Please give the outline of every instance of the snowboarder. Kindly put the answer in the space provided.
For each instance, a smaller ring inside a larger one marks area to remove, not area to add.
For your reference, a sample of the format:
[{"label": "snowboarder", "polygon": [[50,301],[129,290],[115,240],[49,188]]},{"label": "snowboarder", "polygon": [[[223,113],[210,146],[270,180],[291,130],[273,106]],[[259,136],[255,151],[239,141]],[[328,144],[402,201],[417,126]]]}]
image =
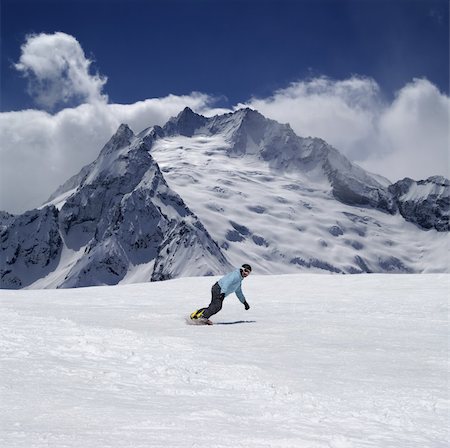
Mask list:
[{"label": "snowboarder", "polygon": [[211,302],[208,307],[199,309],[191,314],[190,317],[193,320],[199,320],[210,324],[212,323],[209,318],[220,311],[222,307],[224,298],[228,295],[234,292],[240,301],[244,306],[247,311],[250,307],[242,291],[241,286],[242,280],[250,275],[252,269],[249,264],[243,264],[240,268],[233,271],[223,277],[211,287],[212,297]]}]

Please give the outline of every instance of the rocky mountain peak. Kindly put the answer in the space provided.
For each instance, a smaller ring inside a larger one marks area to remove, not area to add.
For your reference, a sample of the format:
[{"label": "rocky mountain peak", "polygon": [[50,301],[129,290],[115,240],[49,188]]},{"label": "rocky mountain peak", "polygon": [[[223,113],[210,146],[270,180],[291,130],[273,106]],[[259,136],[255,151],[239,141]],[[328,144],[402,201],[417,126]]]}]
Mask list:
[{"label": "rocky mountain peak", "polygon": [[239,109],[232,113],[233,116],[241,118],[243,120],[256,120],[256,119],[265,121],[269,120],[256,110],[248,107],[243,108]]},{"label": "rocky mountain peak", "polygon": [[99,154],[106,154],[129,145],[134,137],[134,134],[127,124],[121,124],[115,133],[105,145]]},{"label": "rocky mountain peak", "polygon": [[202,115],[196,114],[190,107],[185,107],[176,117],[172,117],[163,128],[164,133],[169,136],[172,135],[181,135],[191,137],[196,131],[198,129],[202,127],[207,123],[208,119]]},{"label": "rocky mountain peak", "polygon": [[125,136],[125,138],[130,138],[134,135],[133,132],[127,124],[123,123],[122,122],[114,135],[115,137],[120,136]]},{"label": "rocky mountain peak", "polygon": [[108,143],[114,144],[115,146],[120,147],[129,144],[129,143],[134,136],[133,132],[127,124],[122,123],[118,128],[114,135],[113,135]]}]

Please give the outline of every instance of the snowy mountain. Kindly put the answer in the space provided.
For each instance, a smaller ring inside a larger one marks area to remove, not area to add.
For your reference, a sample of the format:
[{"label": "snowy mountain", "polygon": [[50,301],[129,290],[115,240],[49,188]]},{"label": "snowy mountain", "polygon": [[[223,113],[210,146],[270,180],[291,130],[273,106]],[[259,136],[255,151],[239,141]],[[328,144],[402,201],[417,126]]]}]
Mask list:
[{"label": "snowy mountain", "polygon": [[369,206],[393,213],[396,211],[395,203],[387,188],[389,181],[378,176],[371,175],[357,165],[351,163],[340,153],[321,139],[313,138],[303,138],[296,135],[289,125],[284,125],[268,119],[256,111],[248,108],[209,119],[196,114],[189,108],[185,108],[177,117],[172,119],[164,126],[163,131],[167,137],[179,136],[192,137],[196,135],[210,136],[221,135],[228,144],[226,150],[227,154],[233,157],[252,155],[265,162],[276,172],[305,173],[310,181],[325,179],[329,182],[335,198],[351,205]]},{"label": "snowy mountain", "polygon": [[190,275],[211,275],[224,272],[231,267],[202,224],[174,191],[170,189],[143,141],[135,136],[126,125],[121,125],[117,132],[105,146],[96,161],[81,170],[79,174],[71,179],[52,196],[50,203],[41,208],[15,218],[1,233],[2,253],[1,268],[2,288],[17,288],[30,285],[35,281],[34,287],[75,287],[106,284],[116,284],[124,279],[132,282],[157,280]]},{"label": "snowy mountain", "polygon": [[10,216],[9,223],[0,232],[0,240],[2,256],[0,262],[1,284],[2,288],[17,289],[33,282],[55,270],[57,267],[62,248],[62,240],[59,232],[58,217],[58,210],[53,206],[47,206],[40,210],[32,210],[14,218]]},{"label": "snowy mountain", "polygon": [[427,229],[435,229],[439,231],[449,231],[450,191],[450,181],[441,176],[434,176],[424,180],[417,182],[411,179],[406,178],[390,186],[389,189],[395,197],[398,205],[399,211],[406,220],[415,223],[421,227]]},{"label": "snowy mountain", "polygon": [[401,214],[403,199],[388,180],[368,172],[349,161],[335,149],[321,139],[297,137],[289,126],[267,119],[257,112],[249,109],[210,118],[202,117],[187,108],[161,128],[151,128],[140,134],[145,139],[150,135],[153,156],[161,168],[168,182],[184,199],[201,220],[234,265],[245,259],[254,264],[261,273],[292,273],[305,270],[341,273],[384,272],[445,272],[449,270],[447,254],[448,234],[448,199],[450,192],[448,185],[439,190],[439,198],[422,191],[423,198],[434,206],[442,224],[433,229],[424,231],[423,221],[412,219],[422,212],[423,203],[418,204],[407,220]]},{"label": "snowy mountain", "polygon": [[321,139],[298,137],[290,127],[265,118],[256,111],[248,109],[209,118],[201,116],[186,108],[163,127],[155,126],[135,135],[127,125],[122,125],[101,151],[98,158],[61,186],[42,207],[19,216],[0,213],[1,288],[72,287],[150,281],[186,276],[217,275],[245,261],[251,263],[259,273],[291,273],[304,271],[342,273],[383,272],[447,272],[448,221],[450,188],[448,180],[436,177],[417,182],[406,179],[391,185],[388,180],[363,170]]}]

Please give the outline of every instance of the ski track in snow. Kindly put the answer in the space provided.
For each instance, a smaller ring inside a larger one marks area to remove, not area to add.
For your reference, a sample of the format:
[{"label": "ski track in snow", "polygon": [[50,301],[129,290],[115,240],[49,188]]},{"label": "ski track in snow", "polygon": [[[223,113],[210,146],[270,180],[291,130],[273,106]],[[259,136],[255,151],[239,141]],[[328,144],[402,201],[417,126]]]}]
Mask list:
[{"label": "ski track in snow", "polygon": [[9,448],[52,447],[175,447],[392,448],[442,448],[448,446],[448,300],[450,275],[385,275],[335,276],[309,275],[250,276],[242,286],[252,309],[246,312],[234,296],[227,297],[222,312],[212,318],[214,326],[186,326],[185,317],[193,310],[208,303],[213,278],[186,278],[157,283],[61,290],[0,291],[0,446]]}]

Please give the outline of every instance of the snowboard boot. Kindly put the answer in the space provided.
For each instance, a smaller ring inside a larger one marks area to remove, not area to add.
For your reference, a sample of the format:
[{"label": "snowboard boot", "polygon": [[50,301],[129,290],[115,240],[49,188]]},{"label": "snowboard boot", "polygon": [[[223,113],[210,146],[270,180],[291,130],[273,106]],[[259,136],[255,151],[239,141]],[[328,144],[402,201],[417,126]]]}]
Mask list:
[{"label": "snowboard boot", "polygon": [[202,318],[204,310],[203,308],[192,313],[190,316],[191,319],[194,320]]}]

